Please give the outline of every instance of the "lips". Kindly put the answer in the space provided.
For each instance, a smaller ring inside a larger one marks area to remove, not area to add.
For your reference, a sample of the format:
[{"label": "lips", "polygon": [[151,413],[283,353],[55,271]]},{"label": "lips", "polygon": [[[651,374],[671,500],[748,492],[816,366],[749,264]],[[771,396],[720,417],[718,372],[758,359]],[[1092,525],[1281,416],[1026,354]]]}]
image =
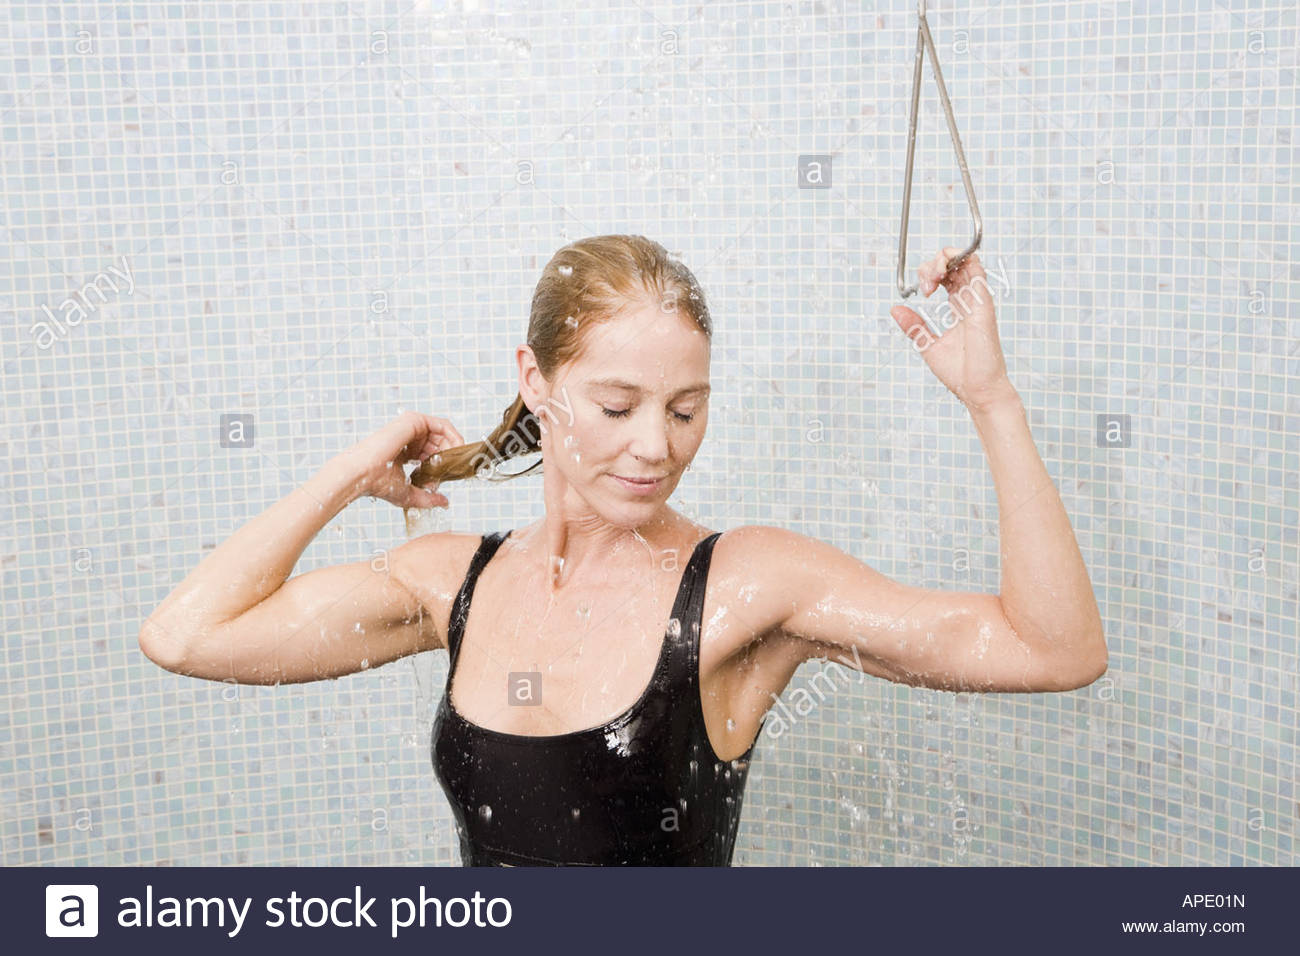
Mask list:
[{"label": "lips", "polygon": [[635,495],[648,495],[656,492],[667,476],[662,476],[646,479],[629,478],[617,475],[611,474],[612,478],[618,482],[623,489]]}]

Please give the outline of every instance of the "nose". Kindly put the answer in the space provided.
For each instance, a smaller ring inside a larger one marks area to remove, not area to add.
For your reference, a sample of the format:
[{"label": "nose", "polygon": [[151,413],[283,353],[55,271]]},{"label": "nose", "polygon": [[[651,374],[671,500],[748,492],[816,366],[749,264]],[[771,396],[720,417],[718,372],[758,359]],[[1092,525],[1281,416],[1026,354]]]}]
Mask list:
[{"label": "nose", "polygon": [[628,451],[641,461],[656,463],[665,460],[669,455],[668,424],[664,418],[651,415],[646,415],[637,427]]}]

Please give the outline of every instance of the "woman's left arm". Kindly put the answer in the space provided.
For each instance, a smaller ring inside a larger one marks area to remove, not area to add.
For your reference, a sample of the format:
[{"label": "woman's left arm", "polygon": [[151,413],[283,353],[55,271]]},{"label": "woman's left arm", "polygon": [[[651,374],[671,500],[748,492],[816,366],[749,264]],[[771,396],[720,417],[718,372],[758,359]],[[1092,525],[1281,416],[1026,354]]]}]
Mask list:
[{"label": "woman's left arm", "polygon": [[851,651],[859,669],[904,683],[950,689],[1018,691],[1065,690],[1085,686],[1104,674],[1109,660],[1101,619],[1086,569],[1063,504],[1035,446],[1019,396],[1008,379],[996,328],[991,289],[976,255],[948,273],[947,262],[961,250],[950,247],[920,269],[919,289],[925,296],[944,285],[954,325],[935,337],[914,310],[897,305],[891,313],[936,375],[969,410],[991,467],[998,500],[1002,581],[999,595],[924,589],[899,584],[831,546],[778,528],[761,529],[769,539],[761,552],[785,556],[769,577],[771,606],[779,607],[777,631],[806,641],[806,658]]}]

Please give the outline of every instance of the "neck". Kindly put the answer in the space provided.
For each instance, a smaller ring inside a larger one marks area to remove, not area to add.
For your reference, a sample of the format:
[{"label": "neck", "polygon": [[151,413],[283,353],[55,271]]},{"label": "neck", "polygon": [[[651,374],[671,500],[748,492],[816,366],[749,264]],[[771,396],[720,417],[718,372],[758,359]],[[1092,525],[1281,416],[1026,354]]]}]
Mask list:
[{"label": "neck", "polygon": [[634,564],[654,563],[660,551],[671,544],[676,523],[672,512],[665,507],[660,509],[653,518],[638,526],[613,525],[594,513],[576,515],[559,513],[549,509],[542,521],[528,529],[524,539],[542,544],[539,555],[546,563],[552,588],[556,590],[572,580],[579,571],[598,566],[607,570]]}]

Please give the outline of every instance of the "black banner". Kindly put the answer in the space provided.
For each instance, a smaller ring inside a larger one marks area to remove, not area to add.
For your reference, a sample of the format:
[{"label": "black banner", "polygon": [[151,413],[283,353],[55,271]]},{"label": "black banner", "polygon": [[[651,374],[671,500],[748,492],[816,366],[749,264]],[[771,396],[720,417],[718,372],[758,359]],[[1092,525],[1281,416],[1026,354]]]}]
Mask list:
[{"label": "black banner", "polygon": [[1296,871],[1283,869],[919,868],[636,868],[452,869],[206,868],[149,869],[60,867],[3,869],[6,952],[91,951],[107,944],[114,953],[273,953],[288,945],[312,953],[358,953],[357,947],[433,951],[440,946],[473,946],[472,953],[519,953],[522,948],[571,944],[673,956],[716,946],[718,952],[815,952],[827,947],[854,947],[843,953],[874,952],[878,946],[951,947],[996,946],[1003,952],[1077,952],[1094,945],[1110,952],[1293,952],[1293,933],[1283,929],[1284,914],[1295,905]]}]

